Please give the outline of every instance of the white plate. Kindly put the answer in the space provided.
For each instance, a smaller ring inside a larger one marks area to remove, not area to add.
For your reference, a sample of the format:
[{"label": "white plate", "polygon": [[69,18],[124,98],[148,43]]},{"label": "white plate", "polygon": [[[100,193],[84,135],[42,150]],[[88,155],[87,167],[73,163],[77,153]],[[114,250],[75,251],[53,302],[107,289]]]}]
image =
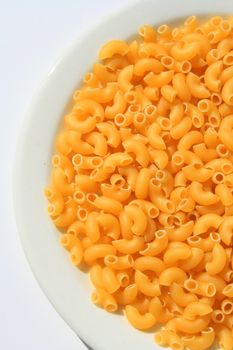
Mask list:
[{"label": "white plate", "polygon": [[77,39],[51,71],[31,103],[18,146],[14,176],[14,197],[16,217],[21,239],[25,252],[34,274],[44,292],[60,315],[87,344],[96,350],[132,350],[140,350],[145,348],[149,350],[160,349],[154,344],[152,334],[146,334],[133,329],[122,316],[110,314],[92,305],[90,298],[91,287],[88,276],[72,266],[64,249],[59,246],[58,239],[59,235],[48,217],[46,210],[47,204],[43,194],[43,189],[49,181],[50,161],[53,150],[54,137],[64,114],[65,108],[74,90],[79,84],[82,76],[91,66],[96,59],[99,47],[108,40],[113,38],[124,39],[134,35],[140,25],[147,23],[157,25],[181,19],[193,14],[208,16],[221,13],[233,14],[233,0],[149,0],[135,2],[100,23],[85,35]]}]

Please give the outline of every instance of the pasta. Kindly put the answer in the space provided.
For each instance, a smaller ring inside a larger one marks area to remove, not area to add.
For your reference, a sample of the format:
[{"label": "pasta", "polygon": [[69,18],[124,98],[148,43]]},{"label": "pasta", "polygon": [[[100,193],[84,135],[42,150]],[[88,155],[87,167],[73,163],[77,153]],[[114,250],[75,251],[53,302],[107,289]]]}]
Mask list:
[{"label": "pasta", "polygon": [[49,203],[47,211],[56,227],[61,231],[60,243],[67,251],[73,265],[88,267],[94,290],[91,296],[92,302],[109,312],[122,311],[131,325],[137,329],[155,331],[155,326],[162,325],[162,329],[156,331],[154,338],[158,344],[177,350],[208,350],[217,339],[221,349],[232,350],[233,343],[233,171],[233,16],[226,20],[218,15],[200,23],[196,16],[190,16],[180,27],[172,28],[165,24],[156,29],[149,25],[140,26],[138,33],[141,39],[128,42],[116,39],[109,41],[99,51],[99,62],[94,63],[93,69],[84,75],[83,86],[74,92],[70,110],[64,117],[64,123],[55,140],[55,153],[52,158],[51,184],[45,188],[44,193]]}]

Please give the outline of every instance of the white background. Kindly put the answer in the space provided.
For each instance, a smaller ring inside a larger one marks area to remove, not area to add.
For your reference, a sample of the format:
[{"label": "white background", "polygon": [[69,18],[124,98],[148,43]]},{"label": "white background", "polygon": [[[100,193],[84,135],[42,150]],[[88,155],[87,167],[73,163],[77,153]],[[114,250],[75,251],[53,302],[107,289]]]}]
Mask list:
[{"label": "white background", "polygon": [[1,348],[5,350],[23,349],[28,350],[82,350],[87,349],[55,311],[41,291],[30,270],[20,244],[14,218],[12,196],[13,160],[18,136],[26,108],[35,90],[48,71],[67,45],[82,32],[89,28],[92,24],[113,11],[127,4],[129,0],[101,0],[0,0],[0,136],[0,242],[0,332]]}]

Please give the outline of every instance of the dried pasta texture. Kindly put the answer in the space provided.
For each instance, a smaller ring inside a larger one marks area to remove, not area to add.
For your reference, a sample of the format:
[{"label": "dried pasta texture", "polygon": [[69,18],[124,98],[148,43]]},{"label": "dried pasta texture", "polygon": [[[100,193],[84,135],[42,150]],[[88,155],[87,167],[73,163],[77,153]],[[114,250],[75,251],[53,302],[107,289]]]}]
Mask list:
[{"label": "dried pasta texture", "polygon": [[55,140],[56,151],[52,159],[51,182],[44,192],[49,203],[48,214],[61,233],[60,243],[68,252],[71,262],[76,266],[85,265],[89,271],[94,290],[91,296],[93,303],[109,312],[122,311],[132,326],[140,330],[153,330],[155,326],[163,326],[153,337],[158,344],[180,350],[187,348],[193,350],[204,350],[210,348],[215,341],[225,350],[233,349],[233,187],[233,17],[225,19],[218,15],[203,21],[192,15],[180,27],[172,28],[165,24],[156,28],[147,24],[139,28],[139,37],[132,41],[112,40],[103,45],[93,69],[85,74],[82,86],[74,92],[71,109],[64,117],[64,123]]}]

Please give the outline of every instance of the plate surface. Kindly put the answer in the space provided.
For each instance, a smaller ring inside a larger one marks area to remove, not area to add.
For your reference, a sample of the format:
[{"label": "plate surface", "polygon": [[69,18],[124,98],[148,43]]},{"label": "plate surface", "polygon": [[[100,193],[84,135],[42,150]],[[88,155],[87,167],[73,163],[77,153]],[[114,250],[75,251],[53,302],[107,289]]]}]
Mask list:
[{"label": "plate surface", "polygon": [[87,275],[72,266],[64,249],[61,248],[58,242],[59,234],[52,224],[46,213],[47,203],[43,196],[43,188],[49,183],[50,161],[53,150],[53,142],[62,118],[73,91],[79,84],[84,73],[89,70],[92,64],[96,59],[99,47],[109,39],[125,39],[135,34],[139,26],[147,23],[158,26],[163,23],[170,23],[191,15],[208,16],[215,14],[233,14],[233,0],[142,0],[134,2],[127,7],[107,18],[73,43],[66,51],[62,58],[56,63],[39,89],[29,108],[18,145],[14,173],[14,200],[16,217],[18,228],[25,253],[35,276],[44,292],[57,311],[76,333],[92,348],[96,350],[139,350],[143,349],[152,350],[161,348],[154,344],[152,334],[146,334],[133,329],[122,316],[109,314],[93,305],[90,301],[91,286]]}]

